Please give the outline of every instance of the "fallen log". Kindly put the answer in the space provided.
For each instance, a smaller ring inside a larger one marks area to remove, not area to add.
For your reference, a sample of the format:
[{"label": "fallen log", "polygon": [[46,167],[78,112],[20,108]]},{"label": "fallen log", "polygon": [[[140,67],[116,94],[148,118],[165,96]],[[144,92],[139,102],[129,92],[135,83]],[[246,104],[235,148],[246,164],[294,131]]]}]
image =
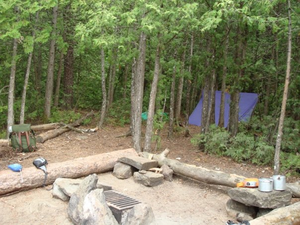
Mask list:
[{"label": "fallen log", "polygon": [[60,123],[49,123],[51,124],[47,124],[33,125],[32,124],[31,129],[35,131],[40,131],[49,130],[56,129],[62,126],[61,125]]},{"label": "fallen log", "polygon": [[[216,171],[207,169],[202,167],[198,167],[191,165],[179,162],[179,161],[166,158],[170,151],[169,149],[165,149],[161,154],[157,155],[145,152],[140,153],[140,155],[149,159],[153,159],[158,161],[159,167],[165,164],[169,166],[173,170],[175,174],[183,176],[190,178],[209,184],[217,185],[221,185],[229,187],[236,187],[236,183],[243,181],[246,177],[234,174],[230,174],[220,171]],[[293,197],[300,198],[300,181],[295,183],[289,183],[286,185],[288,190],[292,193]]]},{"label": "fallen log", "polygon": [[249,221],[251,225],[263,225],[261,224],[268,225],[278,224],[283,225],[300,225],[300,202],[298,202],[291,205],[273,210],[269,213],[263,216],[257,218],[253,220]]},{"label": "fallen log", "polygon": [[169,166],[174,172],[175,174],[188,177],[205,183],[210,184],[222,185],[230,187],[236,187],[236,183],[240,182],[245,179],[245,177],[234,174],[228,174],[221,171],[217,171],[211,170],[201,167],[197,167],[193,165],[185,164],[178,161],[166,158],[166,157],[169,153],[169,149],[165,149],[161,154],[157,155],[152,154],[145,152],[139,154],[147,158],[151,158],[158,161],[158,163],[161,167],[164,164]]},{"label": "fallen log", "polygon": [[87,133],[96,132],[98,129],[98,127],[89,129],[80,129],[73,127],[70,125],[62,123],[62,125],[70,129],[71,130],[72,130],[79,133]]},{"label": "fallen log", "polygon": [[[132,148],[101,154],[76,159],[58,163],[49,163],[47,166],[47,170],[48,174],[47,176],[46,185],[52,184],[57,178],[78,178],[86,176],[90,174],[97,173],[95,174],[111,171],[119,158],[127,156],[137,156],[136,151]],[[32,166],[32,167],[23,169],[22,173],[18,172],[14,172],[10,170],[6,170],[0,171],[0,196],[6,194],[19,191],[27,190],[43,186],[44,180],[44,173],[43,171]]]},{"label": "fallen log", "polygon": [[[48,140],[58,136],[70,130],[70,128],[66,126],[64,126],[57,129],[48,131],[44,133],[40,134],[36,137],[36,141],[39,143],[43,143]],[[75,127],[79,126],[83,121],[89,117],[94,115],[94,112],[92,111],[85,116],[79,119],[73,123],[68,125],[68,126]]]},{"label": "fallen log", "polygon": [[292,183],[288,183],[286,184],[287,190],[288,190],[292,193],[293,197],[298,198],[300,198],[300,182],[298,181],[299,182]]}]

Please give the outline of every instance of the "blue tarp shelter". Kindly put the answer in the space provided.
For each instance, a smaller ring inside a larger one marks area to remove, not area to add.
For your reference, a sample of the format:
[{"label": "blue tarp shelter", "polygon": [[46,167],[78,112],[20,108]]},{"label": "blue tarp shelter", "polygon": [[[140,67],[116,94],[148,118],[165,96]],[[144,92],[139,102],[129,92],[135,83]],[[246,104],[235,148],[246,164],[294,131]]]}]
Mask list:
[{"label": "blue tarp shelter", "polygon": [[[254,93],[240,93],[239,110],[239,121],[247,121],[249,120],[258,100],[258,94]],[[192,113],[189,118],[189,124],[200,126],[201,126],[202,112],[203,97],[201,97],[201,99]],[[220,110],[221,98],[221,91],[216,91],[215,94],[215,124],[217,125],[219,121]],[[225,93],[225,101],[224,122],[224,127],[228,127],[230,108],[230,95],[229,93]]]}]

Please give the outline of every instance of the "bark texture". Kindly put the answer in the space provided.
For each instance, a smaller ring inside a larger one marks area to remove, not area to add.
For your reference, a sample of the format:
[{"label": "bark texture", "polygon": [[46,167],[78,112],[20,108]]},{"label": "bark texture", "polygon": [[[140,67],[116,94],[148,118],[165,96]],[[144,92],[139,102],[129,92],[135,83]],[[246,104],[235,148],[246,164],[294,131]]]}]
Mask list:
[{"label": "bark texture", "polygon": [[45,118],[47,119],[50,117],[51,113],[51,109],[53,90],[54,71],[55,51],[55,47],[56,39],[55,41],[56,30],[58,11],[58,7],[56,6],[54,7],[53,8],[53,19],[52,21],[53,25],[53,29],[51,34],[51,38],[49,56],[48,66],[47,79],[46,86],[45,101],[45,105],[44,110]]},{"label": "bark texture", "polygon": [[[168,165],[174,172],[175,174],[185,176],[205,183],[210,184],[222,185],[230,187],[236,187],[236,183],[237,183],[245,179],[245,177],[234,174],[229,174],[219,171],[210,170],[202,167],[196,167],[196,166],[183,163],[179,162],[179,161],[166,158],[167,154],[168,156],[169,150],[167,149],[160,154],[158,155],[152,155],[153,159],[158,161],[158,163],[160,166],[164,165]],[[147,155],[147,152],[141,153],[145,157],[149,158],[149,154]]]},{"label": "bark texture", "polygon": [[[127,149],[101,154],[85,157],[58,163],[48,164],[47,167],[48,177],[47,175],[46,185],[52,184],[56,179],[60,177],[67,178],[79,178],[90,174],[97,173],[95,174],[106,172],[112,170],[115,164],[120,157],[131,156],[136,156],[137,154],[135,150],[131,148]],[[8,193],[36,188],[42,186],[44,181],[44,172],[32,166],[32,167],[23,169],[22,174],[18,172],[14,172],[10,170],[6,170],[0,171],[0,195],[8,194]]]}]

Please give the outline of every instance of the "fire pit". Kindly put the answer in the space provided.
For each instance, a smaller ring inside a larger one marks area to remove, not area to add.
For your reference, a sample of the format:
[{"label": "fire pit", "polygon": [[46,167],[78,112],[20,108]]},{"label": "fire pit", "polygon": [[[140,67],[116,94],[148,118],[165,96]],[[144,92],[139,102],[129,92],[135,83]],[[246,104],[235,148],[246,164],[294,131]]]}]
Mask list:
[{"label": "fire pit", "polygon": [[104,193],[107,204],[111,210],[113,214],[118,222],[119,223],[121,222],[122,214],[124,211],[132,208],[136,205],[142,202],[140,202],[134,199],[122,194],[117,192],[113,190],[107,190],[109,191],[104,191]]}]

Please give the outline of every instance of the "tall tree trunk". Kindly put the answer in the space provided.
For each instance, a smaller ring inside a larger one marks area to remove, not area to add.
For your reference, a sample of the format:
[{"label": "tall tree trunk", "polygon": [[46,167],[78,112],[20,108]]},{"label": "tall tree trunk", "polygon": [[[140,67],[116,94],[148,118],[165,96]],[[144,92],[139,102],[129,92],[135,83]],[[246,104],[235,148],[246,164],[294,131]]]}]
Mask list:
[{"label": "tall tree trunk", "polygon": [[[32,50],[29,54],[28,59],[27,66],[24,83],[22,97],[21,103],[20,116],[20,124],[24,124],[25,110],[26,96],[27,92],[28,82],[30,74],[32,59],[34,47],[34,43],[33,42],[33,48]],[[36,27],[33,28],[32,35],[34,41],[35,39],[35,31]],[[38,20],[39,13],[37,11],[36,15],[35,24],[37,24]]]},{"label": "tall tree trunk", "polygon": [[14,101],[15,84],[16,68],[16,64],[18,41],[17,39],[14,39],[13,44],[12,60],[11,65],[10,81],[9,86],[8,103],[8,107],[7,126],[7,138],[9,138],[9,127],[13,125],[14,123],[14,107],[13,109]]},{"label": "tall tree trunk", "polygon": [[225,43],[223,54],[224,54],[223,74],[222,75],[221,93],[220,113],[219,120],[219,124],[217,124],[221,127],[224,127],[225,121],[224,123],[225,105],[225,99],[226,85],[227,67],[227,58],[229,43],[229,27],[227,26],[226,38]]},{"label": "tall tree trunk", "polygon": [[276,142],[275,152],[274,161],[274,175],[278,175],[280,171],[280,151],[282,139],[283,131],[283,126],[285,115],[288,93],[290,78],[291,64],[292,44],[292,35],[291,14],[291,5],[290,0],[287,1],[288,5],[288,20],[289,24],[288,29],[288,42],[287,59],[287,63],[286,74],[284,90],[280,117],[279,121],[278,132]]},{"label": "tall tree trunk", "polygon": [[32,57],[33,53],[31,52],[30,51],[28,58],[27,67],[25,77],[23,89],[21,104],[20,113],[20,124],[24,124],[25,110],[26,97],[28,84],[29,77],[30,73]]},{"label": "tall tree trunk", "polygon": [[64,98],[65,108],[67,109],[71,109],[73,105],[73,93],[74,73],[74,50],[73,46],[70,45],[65,56],[64,63],[64,94],[65,94]]},{"label": "tall tree trunk", "polygon": [[214,65],[215,63],[215,49],[213,49],[213,54],[212,59],[213,57],[212,66],[212,75],[210,83],[210,88],[209,92],[210,94],[210,98],[208,106],[208,117],[206,121],[205,127],[205,131],[208,132],[209,130],[209,126],[215,122],[215,92],[216,86],[215,88],[216,78],[216,70]]},{"label": "tall tree trunk", "polygon": [[109,108],[113,102],[114,91],[115,85],[116,66],[117,60],[117,54],[118,52],[116,47],[113,51],[113,61],[111,66],[111,70],[109,78],[109,82],[108,97],[107,108]]},{"label": "tall tree trunk", "polygon": [[74,43],[73,39],[74,33],[74,21],[75,19],[72,13],[71,4],[68,4],[65,9],[63,17],[64,19],[65,28],[64,37],[64,41],[68,44],[68,48],[65,56],[64,63],[64,95],[65,93],[64,100],[65,106],[63,106],[67,109],[71,109],[73,106],[73,94],[74,72]]},{"label": "tall tree trunk", "polygon": [[192,77],[192,63],[194,43],[194,38],[193,33],[191,37],[190,55],[190,60],[189,64],[188,71],[190,75],[190,79],[187,79],[187,83],[186,100],[186,105],[185,109],[186,113],[186,126],[188,123],[188,119],[190,112],[191,106],[190,108],[191,102],[191,95]]},{"label": "tall tree trunk", "polygon": [[124,76],[123,91],[123,99],[126,99],[127,95],[127,87],[128,73],[128,69],[129,71],[128,66],[126,63],[125,67]]},{"label": "tall tree trunk", "polygon": [[238,46],[237,51],[236,60],[238,67],[238,74],[234,82],[234,88],[233,92],[231,96],[230,110],[229,127],[229,132],[230,132],[232,136],[236,136],[237,132],[238,132],[239,116],[239,110],[240,90],[240,79],[244,74],[244,70],[245,72],[244,66],[243,66],[246,53],[247,43],[246,39],[247,33],[247,27],[244,28],[245,33],[243,35],[239,26],[237,34],[238,38]]},{"label": "tall tree trunk", "polygon": [[46,89],[45,100],[44,115],[46,120],[48,120],[51,114],[51,109],[53,90],[53,83],[54,71],[55,51],[55,47],[56,39],[55,41],[56,30],[58,11],[58,6],[56,5],[57,6],[53,7],[53,18],[52,22],[53,28],[51,35],[51,38],[49,56],[48,69],[47,76]]},{"label": "tall tree trunk", "polygon": [[134,98],[132,102],[133,106],[132,108],[132,112],[133,116],[132,115],[133,123],[132,121],[133,129],[133,145],[135,149],[138,153],[142,151],[141,146],[141,122],[142,122],[141,118],[143,99],[144,79],[145,71],[145,67],[146,45],[146,34],[142,32],[140,35],[139,46],[139,54],[136,66],[136,71],[134,74],[134,86],[131,88],[134,88],[134,93],[132,97]]},{"label": "tall tree trunk", "polygon": [[60,55],[59,64],[58,73],[56,83],[55,93],[54,104],[55,107],[58,107],[59,103],[59,97],[61,82],[61,78],[64,62],[64,57],[63,50]]},{"label": "tall tree trunk", "polygon": [[153,123],[155,111],[155,102],[157,93],[157,89],[159,77],[160,69],[160,48],[159,43],[156,50],[155,64],[154,73],[151,89],[150,98],[148,110],[148,116],[146,129],[145,138],[144,151],[149,152],[151,152],[151,144],[153,129]]},{"label": "tall tree trunk", "polygon": [[34,79],[35,89],[37,91],[36,102],[40,97],[41,99],[41,80],[42,72],[43,62],[42,51],[40,46],[38,46],[35,48],[36,50],[34,53],[34,71],[35,75]]},{"label": "tall tree trunk", "polygon": [[181,68],[181,75],[179,79],[178,86],[176,101],[175,116],[176,121],[179,122],[180,117],[181,113],[182,96],[183,94],[184,78],[183,74],[184,74],[185,61],[186,55],[186,51],[185,46],[186,48],[186,42],[184,45],[183,55],[182,53]]},{"label": "tall tree trunk", "polygon": [[174,123],[174,115],[175,99],[175,95],[176,71],[176,67],[174,64],[173,71],[172,80],[171,84],[170,97],[170,103],[169,125],[168,134],[168,138],[172,138],[173,137]]},{"label": "tall tree trunk", "polygon": [[[203,98],[202,106],[202,110],[201,127],[201,131],[202,133],[206,133],[207,132],[206,127],[207,122],[209,119],[209,113],[208,115],[209,107],[209,101],[211,93],[210,92],[210,79],[209,72],[208,68],[210,67],[210,62],[209,58],[211,57],[207,57],[206,63],[206,67],[207,71],[206,72],[207,74],[205,75],[204,82],[203,94],[202,98]],[[209,53],[211,49],[210,44],[211,46],[211,41],[209,36],[209,40],[207,40],[207,53]]]},{"label": "tall tree trunk", "polygon": [[105,82],[106,84],[105,77],[105,55],[104,50],[105,49],[101,48],[101,79],[102,97],[102,106],[101,111],[100,120],[98,124],[98,127],[99,129],[103,127],[103,125],[106,113],[107,99],[106,87]]}]

